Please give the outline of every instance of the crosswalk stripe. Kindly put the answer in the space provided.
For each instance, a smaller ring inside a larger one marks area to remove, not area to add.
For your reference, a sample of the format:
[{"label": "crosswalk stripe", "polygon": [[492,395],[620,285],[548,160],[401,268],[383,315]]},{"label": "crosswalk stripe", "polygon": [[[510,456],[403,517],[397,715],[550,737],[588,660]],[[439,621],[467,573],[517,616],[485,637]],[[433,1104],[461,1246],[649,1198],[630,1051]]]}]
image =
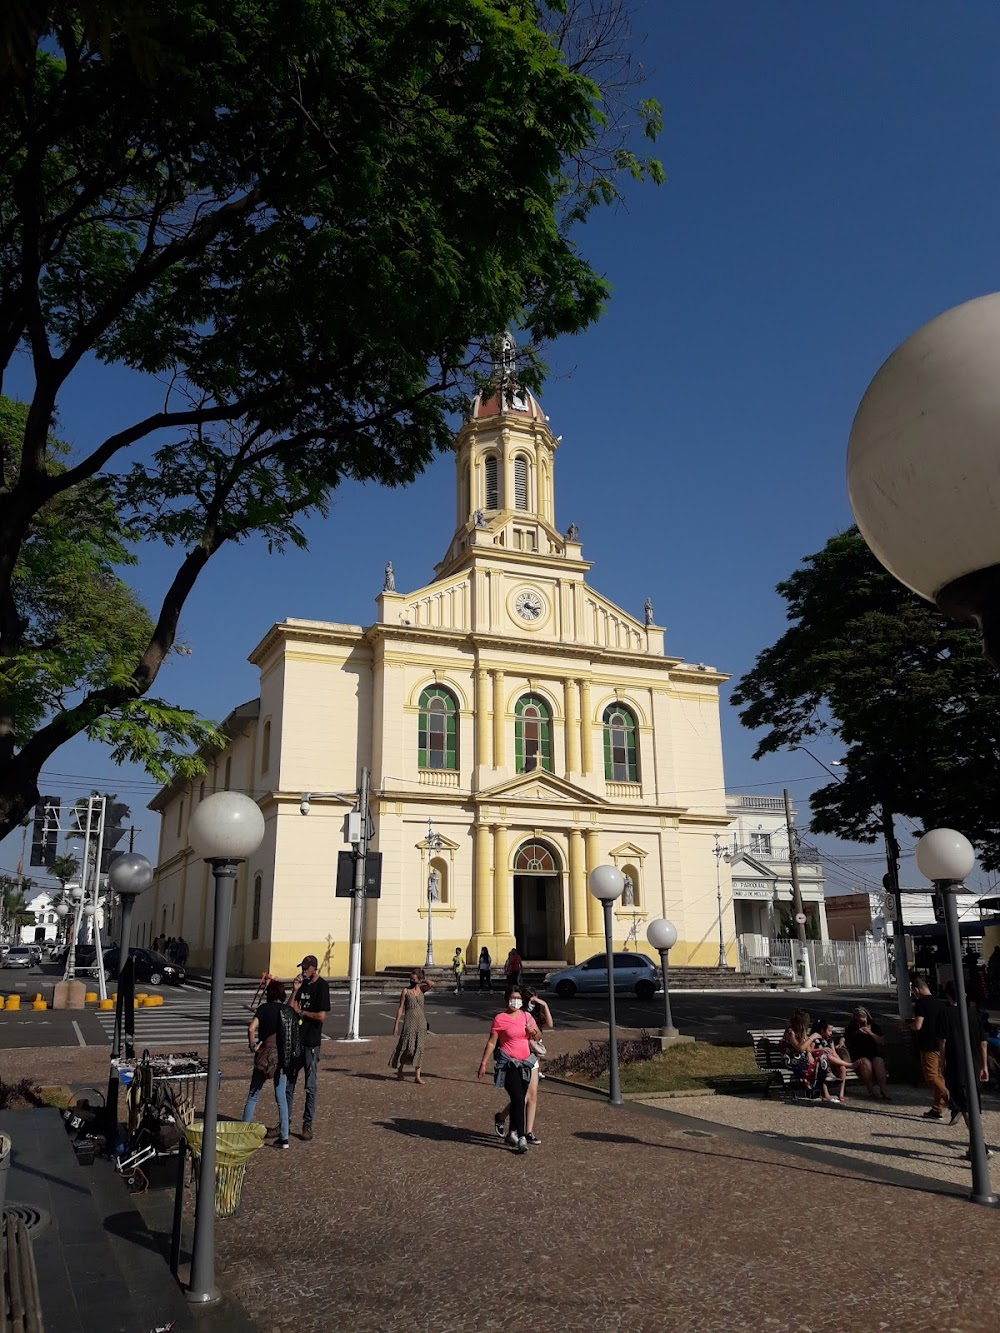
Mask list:
[{"label": "crosswalk stripe", "polygon": [[[134,1035],[137,1044],[174,1045],[181,1048],[207,1045],[208,1035],[209,1006],[207,993],[189,996],[166,996],[164,1006],[150,1009],[136,1007],[134,1021]],[[224,1006],[222,1040],[224,1044],[246,1043],[246,1028],[251,1016],[247,999],[227,998]],[[113,1039],[115,1017],[113,1011],[101,1011],[97,1017],[109,1045]]]}]

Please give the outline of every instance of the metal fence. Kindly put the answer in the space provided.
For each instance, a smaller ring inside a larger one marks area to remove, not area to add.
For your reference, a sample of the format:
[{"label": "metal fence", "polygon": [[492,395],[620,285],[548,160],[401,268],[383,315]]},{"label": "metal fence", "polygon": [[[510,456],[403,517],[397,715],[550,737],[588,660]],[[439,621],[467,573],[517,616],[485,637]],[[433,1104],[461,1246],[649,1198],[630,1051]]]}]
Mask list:
[{"label": "metal fence", "polygon": [[[885,942],[863,941],[807,941],[814,984],[831,987],[854,987],[887,986],[892,984],[888,954]],[[738,940],[739,970],[747,975],[776,981],[800,979],[802,970],[798,940],[767,940],[755,935]]]}]

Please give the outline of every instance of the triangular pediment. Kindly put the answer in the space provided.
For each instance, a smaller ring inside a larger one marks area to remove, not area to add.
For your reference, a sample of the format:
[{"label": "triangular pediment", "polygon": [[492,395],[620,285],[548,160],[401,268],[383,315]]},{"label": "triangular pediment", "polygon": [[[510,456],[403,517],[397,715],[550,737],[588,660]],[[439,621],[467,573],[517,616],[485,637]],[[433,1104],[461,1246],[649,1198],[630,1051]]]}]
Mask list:
[{"label": "triangular pediment", "polygon": [[603,798],[558,776],[542,770],[533,770],[501,783],[478,794],[476,800],[480,803],[495,804],[499,802],[520,801],[527,803],[545,803],[572,806],[608,805]]},{"label": "triangular pediment", "polygon": [[610,856],[614,859],[619,860],[632,860],[636,859],[641,862],[648,855],[647,851],[642,849],[632,842],[626,842],[615,848],[610,852]]},{"label": "triangular pediment", "polygon": [[731,873],[738,867],[742,874],[748,870],[761,878],[775,883],[779,877],[772,868],[766,866],[748,853],[740,851],[733,856],[730,863]]}]

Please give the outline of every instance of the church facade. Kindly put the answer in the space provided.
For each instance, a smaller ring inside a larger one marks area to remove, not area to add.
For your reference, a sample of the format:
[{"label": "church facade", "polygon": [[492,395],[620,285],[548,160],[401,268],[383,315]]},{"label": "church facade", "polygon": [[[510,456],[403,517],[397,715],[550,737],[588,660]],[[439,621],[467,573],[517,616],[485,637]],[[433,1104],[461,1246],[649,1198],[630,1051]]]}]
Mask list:
[{"label": "church facade", "polygon": [[668,653],[648,602],[639,617],[619,608],[590,586],[579,533],[556,527],[554,477],[557,442],[534,396],[520,391],[477,399],[455,442],[455,530],[432,582],[412,592],[397,591],[391,565],[370,626],[295,619],[272,625],[249,657],[260,673],[260,697],[236,708],[223,725],[228,746],[210,757],[205,779],[166,787],[150,804],[162,817],[155,887],[135,907],[141,943],[161,934],[186,937],[194,964],[210,957],[212,914],[208,867],[193,858],[185,836],[192,809],[212,789],[241,789],[258,799],[266,821],[265,843],[241,871],[233,902],[229,971],[291,973],[304,953],[316,953],[330,975],[348,970],[350,900],[333,896],[336,864],[363,767],[371,773],[372,849],[381,853],[381,896],[364,905],[364,972],[424,962],[429,932],[437,964],[447,963],[458,946],[472,965],[484,945],[498,964],[515,944],[525,959],[576,962],[604,949],[602,909],[587,891],[587,873],[600,863],[616,864],[629,885],[615,912],[615,945],[645,950],[645,922],[662,914],[678,927],[673,963],[713,966],[719,961],[719,918],[730,962],[735,962],[735,926],[728,870],[719,902],[714,844],[728,826],[719,717],[720,673]]}]

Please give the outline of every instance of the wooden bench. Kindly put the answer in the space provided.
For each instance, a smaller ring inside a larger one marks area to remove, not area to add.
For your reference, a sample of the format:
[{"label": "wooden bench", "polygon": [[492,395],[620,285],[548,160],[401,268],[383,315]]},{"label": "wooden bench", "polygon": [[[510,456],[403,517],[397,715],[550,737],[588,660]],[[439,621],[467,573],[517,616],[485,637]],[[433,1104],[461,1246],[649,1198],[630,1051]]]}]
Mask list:
[{"label": "wooden bench", "polygon": [[[769,1097],[772,1087],[780,1087],[784,1095],[794,1098],[800,1094],[804,1099],[808,1097],[808,1091],[791,1069],[785,1064],[783,1042],[785,1028],[762,1030],[747,1030],[752,1042],[756,1067],[768,1076],[764,1096]],[[852,1066],[846,1072],[846,1082],[857,1081],[858,1077]],[[834,1035],[837,1040],[842,1036],[842,1030],[834,1029]]]},{"label": "wooden bench", "polygon": [[42,1311],[37,1276],[30,1235],[23,1221],[12,1214],[3,1214],[3,1289],[0,1301],[0,1333],[44,1333]]}]

